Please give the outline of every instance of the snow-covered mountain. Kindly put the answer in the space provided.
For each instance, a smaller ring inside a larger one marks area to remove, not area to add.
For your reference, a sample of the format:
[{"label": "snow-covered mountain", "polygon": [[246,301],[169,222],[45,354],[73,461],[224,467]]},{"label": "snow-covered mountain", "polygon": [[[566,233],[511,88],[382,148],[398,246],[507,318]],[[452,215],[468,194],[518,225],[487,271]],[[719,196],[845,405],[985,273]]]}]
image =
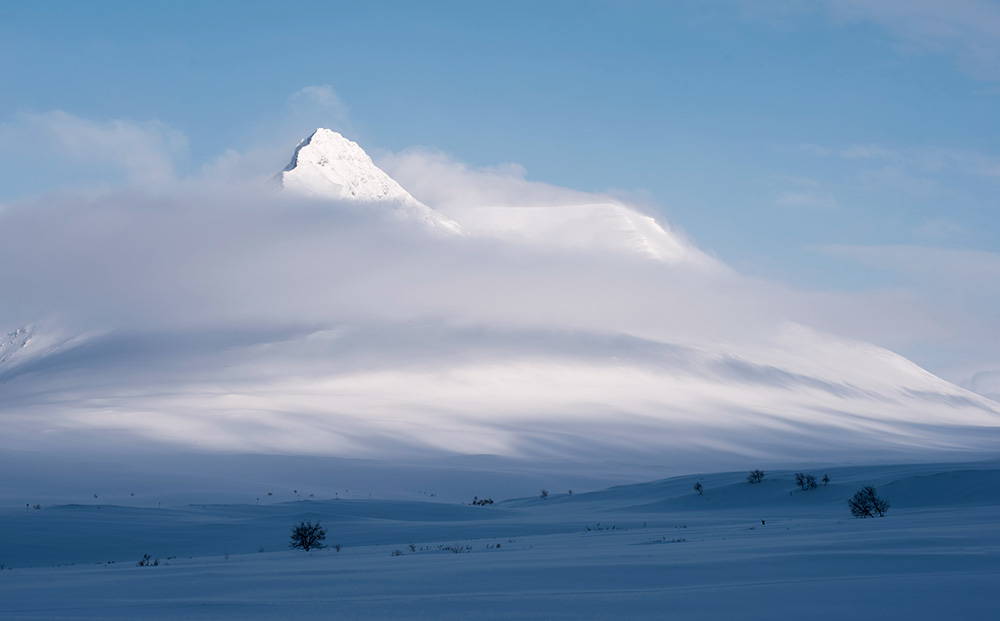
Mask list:
[{"label": "snow-covered mountain", "polygon": [[[318,129],[300,144],[280,180],[285,189],[323,201],[350,201],[427,224],[446,235],[416,235],[399,249],[388,246],[401,238],[366,239],[385,228],[304,227],[280,228],[281,210],[248,211],[246,218],[265,218],[235,232],[230,222],[207,234],[185,220],[179,232],[183,252],[156,236],[143,238],[156,247],[147,261],[145,245],[132,241],[126,250],[140,265],[132,286],[154,301],[122,311],[129,326],[93,325],[104,313],[91,311],[79,333],[55,331],[43,322],[0,340],[0,447],[50,443],[81,446],[110,434],[149,442],[208,450],[372,456],[478,454],[586,461],[634,460],[686,468],[740,466],[746,461],[949,458],[990,454],[1000,443],[1000,404],[931,375],[907,359],[879,347],[772,320],[769,310],[755,323],[726,308],[721,323],[737,328],[711,337],[673,325],[682,319],[697,328],[745,284],[727,270],[705,270],[714,262],[664,225],[624,204],[569,199],[528,204],[472,193],[447,201],[430,191],[425,205],[379,168],[357,144],[330,130]],[[721,304],[693,306],[692,296],[714,280],[726,297]],[[223,254],[189,254],[227,236]],[[64,297],[87,305],[98,295],[88,289]],[[212,311],[191,319],[203,303]],[[608,262],[609,255],[640,259]]]},{"label": "snow-covered mountain", "polygon": [[322,197],[361,201],[397,201],[403,203],[417,203],[409,193],[377,166],[359,145],[331,129],[319,128],[299,143],[288,165],[281,174],[281,180],[284,187],[291,190]]},{"label": "snow-covered mountain", "polygon": [[600,251],[625,254],[668,263],[683,262],[715,267],[720,265],[675,233],[667,230],[653,218],[621,203],[613,202],[564,202],[532,205],[486,202],[470,197],[431,208],[412,196],[406,189],[375,164],[372,159],[358,144],[327,128],[318,128],[298,145],[288,166],[280,174],[281,183],[287,190],[315,198],[391,205],[413,217],[446,231],[554,249]]},{"label": "snow-covered mountain", "polygon": [[460,226],[431,209],[416,199],[374,163],[370,156],[356,143],[346,138],[337,132],[326,128],[317,128],[314,132],[300,142],[296,148],[290,162],[280,174],[281,185],[287,190],[311,197],[338,200],[388,204],[407,216],[415,218],[435,228],[452,233],[460,233]]}]

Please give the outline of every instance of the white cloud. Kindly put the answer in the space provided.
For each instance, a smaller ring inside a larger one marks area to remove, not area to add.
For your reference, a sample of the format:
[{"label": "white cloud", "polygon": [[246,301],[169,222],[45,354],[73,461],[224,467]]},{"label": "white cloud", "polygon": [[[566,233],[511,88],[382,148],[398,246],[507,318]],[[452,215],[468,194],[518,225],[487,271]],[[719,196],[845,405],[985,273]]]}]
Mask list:
[{"label": "white cloud", "polygon": [[[138,185],[161,185],[176,179],[175,161],[186,153],[187,141],[184,135],[157,121],[142,122],[127,120],[96,121],[85,119],[60,111],[23,114],[0,126],[0,158],[9,160],[14,163],[23,158],[33,159],[33,166],[46,167],[56,177],[67,167],[59,161],[68,161],[75,167],[94,172],[102,170],[116,173],[130,183]],[[59,184],[59,179],[53,179],[49,187]]]},{"label": "white cloud", "polygon": [[496,205],[527,206],[573,204],[600,201],[614,201],[612,197],[592,194],[539,182],[528,181],[525,168],[514,162],[485,167],[470,167],[453,159],[441,152],[425,149],[414,148],[395,154],[389,154],[381,158],[378,163],[414,195],[429,204],[448,209],[471,205]]},{"label": "white cloud", "polygon": [[[1000,366],[992,335],[1000,333],[1000,317],[992,310],[1000,306],[1000,254],[988,251],[902,245],[887,246],[829,246],[828,252],[895,276],[897,283],[892,287],[855,295],[848,307],[840,309],[844,317],[868,313],[870,334],[856,328],[856,334],[901,348],[938,351],[938,372],[959,383],[980,369]],[[943,352],[955,352],[954,359],[942,357]],[[865,325],[858,317],[850,322],[860,326]]]},{"label": "white cloud", "polygon": [[917,174],[941,174],[950,173],[989,178],[1000,177],[1000,159],[992,154],[970,150],[934,147],[899,148],[876,144],[859,144],[837,147],[808,144],[800,147],[802,151],[820,157],[833,157],[849,161],[870,162],[898,169],[905,169]]}]

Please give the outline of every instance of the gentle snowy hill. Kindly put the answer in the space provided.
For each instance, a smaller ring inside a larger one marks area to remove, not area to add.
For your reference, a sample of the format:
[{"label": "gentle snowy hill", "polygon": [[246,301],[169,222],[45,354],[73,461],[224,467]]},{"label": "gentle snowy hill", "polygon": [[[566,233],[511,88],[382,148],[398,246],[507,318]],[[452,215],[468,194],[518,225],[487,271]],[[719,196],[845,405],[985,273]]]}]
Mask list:
[{"label": "gentle snowy hill", "polygon": [[[196,556],[256,553],[261,546],[269,552],[284,549],[287,526],[301,520],[321,521],[333,532],[333,542],[352,547],[468,539],[530,536],[554,533],[578,533],[597,523],[633,530],[640,524],[683,523],[708,517],[729,520],[734,516],[757,515],[775,522],[807,513],[849,521],[846,500],[863,485],[874,485],[891,503],[893,516],[900,511],[1000,506],[1000,470],[997,462],[975,462],[966,464],[922,464],[839,467],[804,471],[830,475],[832,482],[804,492],[796,487],[792,470],[768,471],[763,482],[752,485],[746,482],[746,471],[681,476],[589,492],[554,491],[546,498],[532,497],[507,500],[492,493],[489,475],[482,477],[482,496],[494,498],[495,504],[483,507],[470,505],[471,496],[453,502],[388,500],[383,498],[295,497],[283,490],[278,497],[263,494],[239,504],[216,503],[169,506],[133,506],[127,497],[121,505],[96,499],[77,504],[46,504],[40,509],[0,505],[0,561],[20,567],[135,559],[148,550],[163,556]],[[697,495],[691,488],[696,480],[704,484],[704,495]]]}]

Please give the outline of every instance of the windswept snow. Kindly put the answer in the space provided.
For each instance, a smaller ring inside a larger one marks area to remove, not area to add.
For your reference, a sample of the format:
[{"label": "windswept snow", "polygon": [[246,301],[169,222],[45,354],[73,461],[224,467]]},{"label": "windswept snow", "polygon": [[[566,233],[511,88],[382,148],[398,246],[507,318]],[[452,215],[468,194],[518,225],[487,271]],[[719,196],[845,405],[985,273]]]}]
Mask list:
[{"label": "windswept snow", "polygon": [[487,454],[538,460],[631,461],[684,467],[732,464],[751,456],[774,462],[809,460],[879,460],[981,458],[994,452],[1000,438],[1000,412],[995,402],[947,383],[898,356],[869,345],[838,343],[820,334],[796,334],[765,349],[697,348],[639,338],[382,323],[368,326],[306,333],[110,334],[80,341],[0,374],[4,387],[5,445],[12,448],[43,444],[120,433],[185,449],[317,454],[390,459],[408,456]]},{"label": "windswept snow", "polygon": [[709,266],[718,267],[715,263],[675,234],[664,229],[654,218],[617,203],[594,203],[545,206],[487,205],[457,208],[448,214],[459,222],[468,234],[504,240],[511,243],[533,244],[555,249],[595,251],[626,254],[669,263],[681,261],[696,262]]},{"label": "windswept snow", "polygon": [[0,369],[6,363],[12,360],[28,347],[32,339],[32,330],[30,326],[26,326],[9,332],[0,341]]}]

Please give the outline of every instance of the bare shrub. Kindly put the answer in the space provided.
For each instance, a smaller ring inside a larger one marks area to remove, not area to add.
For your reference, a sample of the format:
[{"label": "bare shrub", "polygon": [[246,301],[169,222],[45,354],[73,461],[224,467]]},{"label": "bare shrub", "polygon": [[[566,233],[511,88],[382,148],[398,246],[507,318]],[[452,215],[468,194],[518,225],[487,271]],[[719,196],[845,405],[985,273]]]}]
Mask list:
[{"label": "bare shrub", "polygon": [[137,567],[144,567],[159,566],[159,559],[153,559],[150,554],[144,554],[142,558],[137,563]]},{"label": "bare shrub", "polygon": [[315,523],[309,522],[301,522],[293,528],[291,533],[289,547],[295,549],[300,549],[307,551],[314,549],[321,549],[326,546],[322,543],[326,538],[326,531],[319,522]]},{"label": "bare shrub", "polygon": [[859,490],[847,501],[852,515],[859,518],[876,517],[884,517],[890,506],[889,501],[878,496],[874,487],[870,486],[866,486]]},{"label": "bare shrub", "polygon": [[747,476],[747,482],[751,484],[756,484],[762,482],[765,476],[765,474],[762,470],[756,469],[750,472]]},{"label": "bare shrub", "polygon": [[704,488],[701,482],[696,482],[693,487],[693,490],[699,494],[697,495],[703,495],[704,491]]},{"label": "bare shrub", "polygon": [[795,481],[801,490],[805,491],[817,488],[817,482],[814,475],[802,473],[795,473]]}]

